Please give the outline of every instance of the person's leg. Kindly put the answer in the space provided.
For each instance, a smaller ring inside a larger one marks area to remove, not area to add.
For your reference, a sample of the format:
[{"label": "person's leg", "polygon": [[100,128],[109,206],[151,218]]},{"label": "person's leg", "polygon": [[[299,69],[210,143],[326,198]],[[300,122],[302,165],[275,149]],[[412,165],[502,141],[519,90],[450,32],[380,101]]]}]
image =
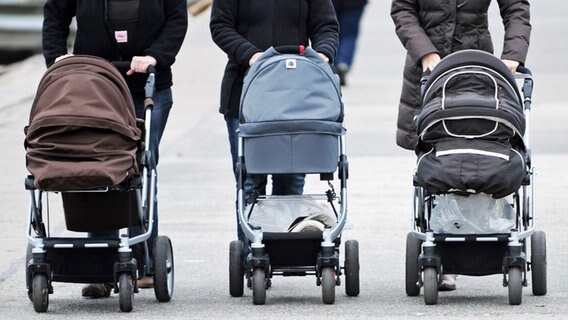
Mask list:
[{"label": "person's leg", "polygon": [[340,26],[340,32],[339,45],[335,62],[339,74],[343,85],[347,84],[345,78],[353,63],[359,31],[361,18],[364,10],[364,6],[359,7],[344,9],[338,12],[338,19]]},{"label": "person's leg", "polygon": [[[237,131],[239,127],[239,119],[234,117],[225,116],[224,118],[226,123],[228,135],[230,149],[232,160],[232,166],[236,181],[237,177],[236,174],[236,166],[238,155],[238,135]],[[251,200],[251,197],[254,191],[261,195],[265,195],[266,178],[258,177],[254,178],[247,174],[244,187],[245,195],[245,200],[248,204]],[[237,239],[243,242],[245,249],[245,258],[248,254],[249,250],[248,245],[248,241],[238,221],[238,202],[235,200],[235,207],[237,226]],[[238,186],[236,183],[236,190],[238,193]]]},{"label": "person's leg", "polygon": [[[237,177],[236,166],[238,155],[238,135],[237,131],[239,127],[239,119],[234,117],[230,117],[225,115],[224,117],[226,124],[231,155],[232,161],[232,166],[233,172],[235,179],[235,190],[238,192],[238,185],[236,181]],[[237,239],[241,241],[246,244],[246,238],[238,222],[238,203],[239,202],[235,201],[235,208],[237,223],[236,227],[237,229]],[[245,244],[245,251],[247,249]],[[238,193],[235,195],[238,196]]]},{"label": "person's leg", "polygon": [[272,176],[272,195],[300,195],[303,193],[303,189],[305,181],[305,174],[276,174]]},{"label": "person's leg", "polygon": [[[96,299],[97,298],[104,298],[109,297],[112,291],[112,285],[105,283],[93,283],[89,284],[85,284],[81,290],[81,294],[83,297]],[[118,229],[114,231],[102,232],[89,232],[88,235],[89,238],[118,238],[119,234]]]},{"label": "person's leg", "polygon": [[[158,216],[158,172],[157,168],[159,157],[159,145],[165,129],[166,125],[173,103],[171,88],[155,91],[153,99],[154,104],[152,109],[149,138],[150,142],[149,147],[152,162],[156,169],[156,187],[154,191],[154,208],[152,230],[150,237],[147,242],[150,256],[150,260],[153,252],[153,242],[158,234]],[[137,117],[144,119],[145,114],[144,99],[141,95],[134,98]],[[153,283],[152,278],[147,277],[139,280],[138,285],[141,288],[147,288],[152,287]],[[131,230],[132,235],[142,234],[141,227],[133,227]]]}]

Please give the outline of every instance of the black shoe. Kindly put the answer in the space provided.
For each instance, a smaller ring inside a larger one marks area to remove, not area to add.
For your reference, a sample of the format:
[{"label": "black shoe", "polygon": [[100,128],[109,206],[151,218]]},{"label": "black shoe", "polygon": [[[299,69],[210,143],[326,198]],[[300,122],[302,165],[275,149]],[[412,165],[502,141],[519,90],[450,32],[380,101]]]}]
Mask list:
[{"label": "black shoe", "polygon": [[92,298],[96,299],[97,298],[102,298],[109,297],[111,293],[112,289],[112,286],[108,284],[99,283],[97,284],[88,284],[84,286],[83,287],[81,293],[83,297]]},{"label": "black shoe", "polygon": [[342,86],[346,86],[346,74],[347,74],[349,70],[349,66],[347,64],[343,63],[339,63],[336,67],[337,67],[337,72],[339,76],[340,80],[340,85]]}]

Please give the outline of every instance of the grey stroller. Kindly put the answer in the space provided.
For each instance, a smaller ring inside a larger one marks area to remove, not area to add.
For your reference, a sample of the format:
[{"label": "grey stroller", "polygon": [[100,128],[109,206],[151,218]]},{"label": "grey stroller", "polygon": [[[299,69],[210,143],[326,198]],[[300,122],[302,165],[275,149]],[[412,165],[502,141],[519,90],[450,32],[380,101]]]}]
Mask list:
[{"label": "grey stroller", "polygon": [[[544,232],[535,230],[534,193],[534,172],[529,145],[529,121],[533,83],[530,71],[520,66],[515,77],[498,58],[486,52],[475,50],[463,50],[445,57],[422,82],[423,97],[422,110],[417,119],[416,125],[419,139],[416,151],[418,158],[414,181],[414,202],[410,232],[407,236],[406,251],[406,293],[410,296],[418,296],[423,285],[425,304],[436,304],[438,299],[438,278],[440,274],[456,274],[472,276],[503,274],[503,286],[507,287],[509,303],[515,306],[522,303],[522,287],[528,285],[527,273],[532,272],[532,290],[534,295],[546,295],[546,240]],[[518,90],[522,81],[523,98]],[[527,256],[529,244],[531,257]]]},{"label": "grey stroller", "polygon": [[[244,275],[248,278],[252,287],[254,304],[264,304],[266,299],[266,288],[273,276],[296,276],[315,275],[317,285],[322,287],[322,301],[331,305],[335,300],[335,287],[340,284],[340,275],[345,274],[345,287],[347,295],[358,296],[359,290],[358,241],[350,240],[345,243],[345,265],[341,268],[339,254],[340,240],[347,216],[347,187],[348,169],[343,126],[343,107],[338,78],[313,49],[294,46],[284,46],[268,49],[251,68],[245,78],[241,100],[237,171],[238,189],[238,219],[248,241],[244,243],[237,240],[230,243],[230,294],[236,297],[243,295]],[[254,196],[248,205],[244,189],[247,175],[264,174],[288,174],[292,173],[319,174],[322,181],[327,181],[328,190],[320,194],[307,194],[295,196]],[[293,205],[312,204],[322,201],[325,207],[318,213],[327,217],[324,229],[307,232],[289,232],[296,223],[309,218]],[[263,207],[276,207],[274,214],[263,221],[282,220],[282,225],[275,227],[262,222],[258,214]],[[336,194],[332,181],[336,170],[339,176],[340,192]],[[251,253],[245,258],[243,246],[250,246]]]}]

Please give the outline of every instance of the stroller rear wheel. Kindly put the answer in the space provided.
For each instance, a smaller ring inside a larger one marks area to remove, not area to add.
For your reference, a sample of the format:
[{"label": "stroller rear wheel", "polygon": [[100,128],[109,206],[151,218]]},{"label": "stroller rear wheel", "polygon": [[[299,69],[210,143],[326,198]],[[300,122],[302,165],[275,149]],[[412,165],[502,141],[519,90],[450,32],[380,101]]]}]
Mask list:
[{"label": "stroller rear wheel", "polygon": [[40,312],[46,312],[48,308],[49,302],[49,292],[47,276],[42,273],[37,273],[33,276],[32,285],[32,299],[34,310],[39,313]]},{"label": "stroller rear wheel", "polygon": [[33,302],[33,295],[32,284],[31,273],[28,272],[27,267],[29,262],[32,258],[32,251],[33,247],[32,245],[28,243],[27,246],[26,252],[25,269],[24,269],[26,273],[26,284],[27,294],[30,301]]},{"label": "stroller rear wheel", "polygon": [[174,266],[173,251],[170,239],[166,236],[157,236],[154,241],[153,253],[154,269],[154,291],[156,299],[161,302],[166,302],[170,301],[173,295],[174,285]]},{"label": "stroller rear wheel", "polygon": [[423,279],[424,287],[424,301],[426,305],[433,305],[437,303],[438,297],[438,275],[436,267],[426,267],[423,272],[424,280]]},{"label": "stroller rear wheel", "polygon": [[405,273],[405,280],[406,294],[409,296],[418,296],[420,292],[420,283],[419,285],[420,271],[418,261],[419,256],[421,251],[421,241],[415,237],[414,237],[412,233],[408,233],[406,241],[406,250]]},{"label": "stroller rear wheel", "polygon": [[345,285],[345,291],[348,296],[358,296],[360,292],[359,267],[359,250],[358,241],[354,240],[348,240],[345,244]]},{"label": "stroller rear wheel", "polygon": [[261,305],[265,304],[266,298],[266,277],[265,270],[261,268],[255,268],[253,272],[252,278],[253,290],[253,303],[256,305]]},{"label": "stroller rear wheel", "polygon": [[233,297],[240,297],[243,295],[244,281],[244,270],[243,266],[244,256],[244,252],[243,241],[235,240],[230,243],[229,271],[229,275],[230,295]]},{"label": "stroller rear wheel", "polygon": [[322,300],[324,304],[333,304],[335,300],[335,288],[336,284],[335,271],[333,267],[324,267],[321,271]]},{"label": "stroller rear wheel", "polygon": [[536,231],[531,238],[531,260],[532,274],[532,291],[534,295],[546,295],[547,291],[547,269],[546,246],[546,236],[544,232],[540,231]]}]

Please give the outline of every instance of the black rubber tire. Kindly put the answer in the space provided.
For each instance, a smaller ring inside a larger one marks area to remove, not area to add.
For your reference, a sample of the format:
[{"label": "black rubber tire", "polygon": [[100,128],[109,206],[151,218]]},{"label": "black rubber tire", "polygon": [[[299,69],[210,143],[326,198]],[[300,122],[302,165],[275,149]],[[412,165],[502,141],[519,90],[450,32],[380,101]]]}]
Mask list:
[{"label": "black rubber tire", "polygon": [[233,297],[239,297],[243,296],[244,292],[244,268],[243,264],[244,258],[244,246],[242,241],[238,240],[230,241],[229,256],[229,283],[230,295]]},{"label": "black rubber tire", "polygon": [[32,286],[32,282],[31,275],[27,270],[28,263],[32,258],[32,251],[33,247],[32,245],[28,243],[27,246],[26,252],[25,267],[25,273],[26,287],[27,295],[30,301],[33,302]]},{"label": "black rubber tire", "polygon": [[424,280],[423,278],[424,292],[424,301],[426,305],[433,305],[437,304],[438,296],[438,275],[436,267],[427,267],[423,269],[423,274]]},{"label": "black rubber tire", "polygon": [[531,238],[531,268],[532,286],[532,290],[533,294],[538,296],[547,294],[547,265],[546,242],[546,234],[542,231],[536,231]]},{"label": "black rubber tire", "polygon": [[322,302],[325,304],[333,304],[335,301],[336,274],[333,267],[324,267],[321,271],[321,275],[322,297]]},{"label": "black rubber tire", "polygon": [[418,259],[421,252],[421,241],[415,237],[414,237],[412,233],[408,233],[406,239],[406,249],[405,272],[405,287],[407,296],[418,296],[420,293],[420,287],[419,283],[420,271],[419,263]]},{"label": "black rubber tire", "polygon": [[173,250],[170,239],[166,236],[157,236],[154,240],[153,250],[154,276],[153,274],[154,286],[154,291],[156,299],[160,302],[169,302],[173,296],[174,288],[174,263]]},{"label": "black rubber tire", "polygon": [[522,272],[520,267],[510,267],[508,273],[508,297],[510,305],[520,305],[522,302],[522,289],[523,285],[522,276]]},{"label": "black rubber tire", "polygon": [[359,245],[357,240],[349,240],[345,242],[345,260],[344,264],[345,280],[345,291],[348,296],[358,296],[360,292],[360,280],[359,273],[360,275],[359,254]]},{"label": "black rubber tire", "polygon": [[132,311],[133,307],[134,294],[133,290],[132,279],[132,275],[128,273],[121,273],[119,276],[119,307],[122,312],[128,312]]},{"label": "black rubber tire", "polygon": [[266,277],[265,270],[261,268],[255,268],[252,275],[253,293],[253,304],[257,305],[261,305],[265,304],[266,300]]},{"label": "black rubber tire", "polygon": [[46,275],[42,273],[37,273],[33,276],[32,283],[32,299],[34,310],[39,313],[42,313],[47,311],[49,304],[49,295],[48,280]]}]

